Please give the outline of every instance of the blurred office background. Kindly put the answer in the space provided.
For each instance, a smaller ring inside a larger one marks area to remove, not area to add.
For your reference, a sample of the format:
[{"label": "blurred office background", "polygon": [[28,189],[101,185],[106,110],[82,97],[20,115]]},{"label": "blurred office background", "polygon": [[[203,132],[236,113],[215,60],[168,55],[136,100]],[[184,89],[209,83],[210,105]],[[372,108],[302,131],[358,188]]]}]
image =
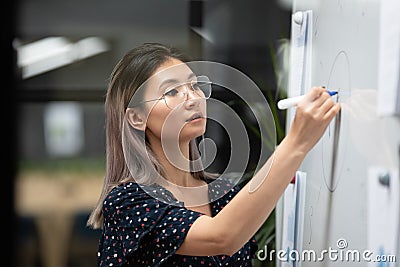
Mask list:
[{"label": "blurred office background", "polygon": [[[12,241],[4,257],[10,258],[8,266],[27,267],[95,267],[99,232],[86,228],[86,220],[100,193],[105,163],[104,99],[109,75],[117,62],[130,48],[145,42],[160,42],[180,48],[194,59],[217,61],[232,66],[249,76],[259,87],[269,90],[272,96],[277,96],[276,59],[271,54],[276,53],[283,41],[289,38],[291,1],[276,0],[272,1],[212,0],[197,1],[185,0],[151,0],[141,1],[131,0],[109,1],[101,0],[71,1],[51,0],[18,0],[2,11],[6,29],[2,34],[2,50],[7,68],[4,74],[5,82],[3,104],[3,129],[10,131],[6,135],[5,171],[2,203],[12,203],[4,207],[9,219],[4,226]],[[229,139],[224,137],[224,131],[211,122],[208,126],[208,135],[217,142],[219,153],[229,153]],[[223,91],[215,91],[213,97],[230,104],[240,113],[241,106],[235,104],[234,97]],[[253,147],[251,160],[256,161],[259,142],[256,134],[250,132]],[[226,157],[219,157],[219,161],[214,162],[210,169],[218,171],[224,167]]]}]

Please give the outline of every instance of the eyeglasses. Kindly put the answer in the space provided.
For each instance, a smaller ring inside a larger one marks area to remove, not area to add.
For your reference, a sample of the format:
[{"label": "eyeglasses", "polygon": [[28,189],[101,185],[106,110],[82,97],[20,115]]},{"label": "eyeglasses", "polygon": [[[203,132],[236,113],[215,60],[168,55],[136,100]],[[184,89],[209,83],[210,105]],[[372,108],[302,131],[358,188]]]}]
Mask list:
[{"label": "eyeglasses", "polygon": [[192,94],[202,99],[206,99],[210,98],[211,94],[212,88],[210,79],[206,76],[196,76],[195,79],[185,82],[173,85],[167,88],[160,98],[144,101],[137,104],[135,106],[145,103],[153,101],[158,101],[164,99],[165,103],[168,108],[173,109],[187,100],[189,93],[188,87],[191,90]]}]

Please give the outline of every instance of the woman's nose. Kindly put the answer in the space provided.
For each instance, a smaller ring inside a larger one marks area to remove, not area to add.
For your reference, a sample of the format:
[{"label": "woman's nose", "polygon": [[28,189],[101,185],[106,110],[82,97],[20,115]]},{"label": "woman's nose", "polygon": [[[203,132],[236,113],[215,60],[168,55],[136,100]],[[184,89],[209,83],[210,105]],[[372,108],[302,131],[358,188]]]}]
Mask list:
[{"label": "woman's nose", "polygon": [[185,87],[185,100],[194,99],[201,97],[197,94],[195,92],[192,88],[193,87],[189,84],[186,84]]},{"label": "woman's nose", "polygon": [[185,103],[185,105],[190,106],[199,105],[199,101],[201,97],[197,95],[194,91],[187,87]]}]

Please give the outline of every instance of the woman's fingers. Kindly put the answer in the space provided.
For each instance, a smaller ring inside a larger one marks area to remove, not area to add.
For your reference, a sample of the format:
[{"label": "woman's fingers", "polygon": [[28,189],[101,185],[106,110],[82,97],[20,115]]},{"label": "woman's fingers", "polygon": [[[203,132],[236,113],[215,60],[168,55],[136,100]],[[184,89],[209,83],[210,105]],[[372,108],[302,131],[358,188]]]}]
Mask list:
[{"label": "woman's fingers", "polygon": [[331,97],[328,93],[323,93],[321,97],[317,100],[321,99],[320,104],[315,106],[318,108],[319,115],[320,113],[324,118],[324,114],[328,112],[334,105],[335,103]]},{"label": "woman's fingers", "polygon": [[308,109],[312,109],[320,107],[325,101],[327,99],[331,97],[329,95],[323,87],[314,87],[305,95],[304,99],[300,105],[303,105],[303,108]]},{"label": "woman's fingers", "polygon": [[326,89],[322,87],[313,87],[305,96],[305,100],[309,102],[313,102],[319,98],[323,92],[326,92]]},{"label": "woman's fingers", "polygon": [[325,114],[324,116],[324,120],[330,121],[336,116],[339,111],[340,111],[341,107],[339,103],[335,103]]},{"label": "woman's fingers", "polygon": [[290,134],[297,145],[302,151],[309,151],[322,136],[326,128],[334,117],[340,110],[340,104],[334,102],[332,98],[323,87],[315,87],[307,93],[305,97],[297,106],[296,114],[290,129]]},{"label": "woman's fingers", "polygon": [[320,115],[321,118],[325,117],[324,115],[335,103],[332,98],[329,94],[324,87],[313,87],[306,95],[304,99],[300,105],[302,105],[302,108],[309,111],[311,113],[316,116]]}]

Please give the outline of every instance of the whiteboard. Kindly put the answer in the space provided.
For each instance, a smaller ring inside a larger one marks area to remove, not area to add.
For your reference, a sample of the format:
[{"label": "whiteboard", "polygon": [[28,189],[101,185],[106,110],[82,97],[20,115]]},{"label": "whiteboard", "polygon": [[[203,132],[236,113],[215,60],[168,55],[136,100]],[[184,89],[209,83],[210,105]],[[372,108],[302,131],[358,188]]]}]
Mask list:
[{"label": "whiteboard", "polygon": [[[367,184],[368,170],[375,166],[399,171],[400,120],[398,116],[379,116],[377,112],[378,92],[379,30],[380,0],[293,0],[293,12],[312,10],[312,50],[310,74],[312,86],[325,86],[330,90],[339,91],[339,101],[342,105],[341,114],[331,124],[321,139],[303,161],[300,170],[307,173],[306,195],[302,228],[303,237],[302,248],[318,252],[329,248],[338,249],[337,244],[338,240],[345,240],[348,249],[363,251],[368,249],[368,205]],[[316,266],[367,266],[367,262],[361,261],[346,262],[327,260],[320,262],[306,261],[301,263],[301,267]],[[276,219],[277,249],[281,246],[282,198],[276,208]],[[278,260],[276,266],[281,266]]]}]

